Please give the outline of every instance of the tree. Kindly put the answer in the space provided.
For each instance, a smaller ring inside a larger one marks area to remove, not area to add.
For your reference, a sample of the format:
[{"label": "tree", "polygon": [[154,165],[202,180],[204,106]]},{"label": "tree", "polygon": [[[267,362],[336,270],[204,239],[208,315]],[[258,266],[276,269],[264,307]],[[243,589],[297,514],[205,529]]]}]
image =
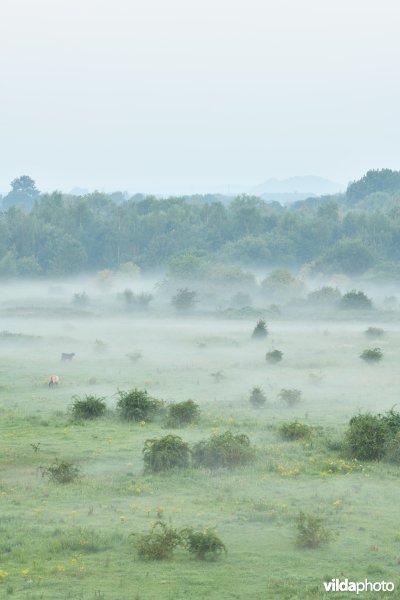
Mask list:
[{"label": "tree", "polygon": [[182,288],[178,290],[176,295],[172,298],[171,302],[174,307],[179,311],[187,311],[193,308],[195,300],[196,295],[196,291],[191,291],[187,288]]},{"label": "tree", "polygon": [[40,192],[36,187],[35,182],[32,178],[26,175],[23,175],[13,180],[10,185],[12,189],[10,193],[3,198],[3,208],[7,210],[11,206],[18,205],[27,209],[30,210],[33,206],[35,199],[39,196]]}]

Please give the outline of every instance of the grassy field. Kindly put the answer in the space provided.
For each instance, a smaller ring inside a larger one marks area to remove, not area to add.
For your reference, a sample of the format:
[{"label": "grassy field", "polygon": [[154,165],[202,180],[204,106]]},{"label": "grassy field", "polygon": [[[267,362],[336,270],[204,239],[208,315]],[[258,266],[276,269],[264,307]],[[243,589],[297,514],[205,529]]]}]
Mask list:
[{"label": "grassy field", "polygon": [[[342,457],[336,449],[350,418],[360,410],[385,411],[397,403],[400,380],[400,329],[396,313],[363,315],[358,321],[335,314],[323,320],[276,316],[268,320],[270,334],[264,342],[250,340],[255,319],[224,319],[216,315],[179,318],[156,310],[140,315],[102,306],[80,310],[50,295],[2,301],[1,315],[0,353],[0,597],[15,600],[194,600],[351,598],[351,594],[324,594],[323,583],[334,577],[400,583],[399,467],[383,463],[358,463]],[[249,466],[226,470],[191,469],[160,474],[144,474],[142,452],[145,440],[175,432],[191,444],[225,430],[247,434],[257,449],[257,459]],[[170,561],[148,562],[137,559],[134,540],[160,519],[177,527],[214,527],[229,551],[216,561],[196,561],[180,548]],[[147,389],[152,396],[169,402],[193,399],[202,407],[200,423],[178,431],[166,429],[161,419],[152,423],[126,423],[114,414],[118,390]],[[296,518],[301,510],[321,516],[335,535],[331,543],[315,550],[296,547]],[[69,412],[73,396],[86,394],[106,396],[108,411],[104,418],[88,422],[72,422]],[[79,480],[65,485],[50,482],[40,474],[56,457],[75,462],[83,473]],[[318,428],[309,440],[285,442],[278,433],[279,424],[296,419]],[[300,388],[304,399],[295,407],[287,408],[277,399],[281,388]],[[380,345],[385,357],[379,365],[367,365],[358,357],[364,348]],[[254,410],[249,403],[249,392],[255,385],[264,389],[270,406]],[[388,332],[378,343],[365,339],[365,327],[377,324]],[[264,355],[276,347],[285,353],[281,364],[267,365]],[[51,374],[61,376],[58,388],[49,390],[47,382]],[[60,362],[61,351],[77,353],[72,363]],[[126,354],[140,351],[142,358],[134,364]],[[218,384],[211,374],[220,371],[224,377]],[[400,598],[400,589],[386,597]]]}]

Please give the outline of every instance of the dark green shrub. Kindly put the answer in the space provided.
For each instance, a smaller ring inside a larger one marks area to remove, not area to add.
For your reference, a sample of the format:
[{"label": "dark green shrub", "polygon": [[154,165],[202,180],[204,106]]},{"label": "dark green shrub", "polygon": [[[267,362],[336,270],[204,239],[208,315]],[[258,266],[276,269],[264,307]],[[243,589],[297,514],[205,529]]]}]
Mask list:
[{"label": "dark green shrub", "polygon": [[383,337],[385,333],[384,329],[376,327],[369,327],[365,332],[366,336],[372,339],[382,338]]},{"label": "dark green shrub", "polygon": [[267,400],[266,396],[265,395],[260,387],[254,387],[251,392],[249,400],[253,407],[260,407],[265,405]]},{"label": "dark green shrub", "polygon": [[333,536],[332,531],[325,526],[323,518],[301,511],[296,519],[297,533],[297,537],[296,542],[298,547],[303,548],[317,548],[327,544],[332,540]]},{"label": "dark green shrub", "polygon": [[349,453],[353,457],[359,460],[379,460],[384,456],[387,443],[391,436],[390,429],[384,418],[380,415],[373,415],[370,413],[364,413],[355,416],[350,419],[348,429],[346,433],[346,441]]},{"label": "dark green shrub", "polygon": [[400,413],[393,410],[393,408],[386,413],[382,415],[378,415],[384,422],[388,428],[391,435],[394,436],[400,432]]},{"label": "dark green shrub", "polygon": [[395,464],[400,464],[400,433],[396,434],[387,441],[385,448],[384,457],[384,461]]},{"label": "dark green shrub", "polygon": [[273,364],[277,363],[281,361],[283,357],[283,352],[279,350],[276,349],[272,351],[267,353],[266,353],[265,357],[266,361]]},{"label": "dark green shrub", "polygon": [[179,311],[187,311],[193,308],[195,301],[196,295],[196,291],[191,291],[187,288],[182,288],[178,290],[176,295],[172,298],[171,302],[175,309]]},{"label": "dark green shrub", "polygon": [[268,331],[265,320],[260,319],[257,323],[253,331],[252,336],[253,339],[263,339],[267,337],[268,333]]},{"label": "dark green shrub", "polygon": [[341,309],[348,310],[368,310],[372,309],[372,301],[361,291],[352,290],[344,295],[341,300],[339,305]]},{"label": "dark green shrub", "polygon": [[86,395],[82,398],[78,397],[79,396],[74,397],[74,402],[71,409],[72,417],[75,419],[94,419],[103,416],[106,410],[106,405],[104,397],[98,397],[94,395]]},{"label": "dark green shrub", "polygon": [[161,438],[155,439],[150,439],[146,440],[143,450],[145,469],[152,472],[160,472],[175,468],[185,469],[189,467],[190,459],[190,452],[189,445],[178,436],[172,435],[168,435]]},{"label": "dark green shrub", "polygon": [[161,411],[163,404],[161,401],[151,398],[146,390],[140,390],[135,388],[135,389],[128,391],[118,391],[119,399],[117,402],[117,411],[122,419],[130,421],[152,421],[157,413]]},{"label": "dark green shrub", "polygon": [[136,542],[136,549],[139,558],[143,560],[164,560],[172,558],[174,549],[182,543],[182,538],[180,533],[174,528],[165,524],[161,521],[157,521],[153,526],[148,534],[141,535]]},{"label": "dark green shrub", "polygon": [[301,402],[302,398],[302,392],[297,389],[287,389],[283,388],[278,395],[279,399],[288,407],[292,407]]},{"label": "dark green shrub", "polygon": [[209,440],[203,440],[194,445],[192,452],[193,462],[195,466],[201,466],[213,469],[222,467],[229,468],[246,464],[253,460],[255,456],[255,450],[251,445],[248,437],[244,434],[234,434],[230,431],[226,431],[224,434],[213,434]]},{"label": "dark green shrub", "polygon": [[213,529],[206,528],[206,529],[202,531],[191,528],[185,528],[181,533],[185,548],[199,560],[204,560],[208,558],[215,559],[223,552],[227,553],[225,545]]},{"label": "dark green shrub", "polygon": [[313,431],[312,427],[303,423],[296,421],[292,421],[294,422],[284,423],[279,426],[278,431],[281,436],[282,437],[287,440],[296,440],[300,439],[309,438]]},{"label": "dark green shrub", "polygon": [[317,305],[329,305],[336,304],[341,298],[341,294],[338,288],[333,288],[329,286],[325,286],[321,288],[313,291],[308,294],[308,300],[310,304]]},{"label": "dark green shrub", "polygon": [[362,352],[360,356],[360,358],[367,362],[371,363],[375,363],[380,361],[383,357],[383,354],[380,348],[375,348],[371,349],[367,349]]},{"label": "dark green shrub", "polygon": [[188,400],[178,403],[172,403],[168,408],[166,426],[172,428],[178,428],[187,426],[199,420],[200,416],[200,406],[192,400]]},{"label": "dark green shrub", "polygon": [[71,462],[63,460],[55,459],[52,464],[47,467],[40,467],[43,476],[47,477],[51,482],[63,484],[70,483],[76,480],[80,475],[80,471],[78,467]]}]

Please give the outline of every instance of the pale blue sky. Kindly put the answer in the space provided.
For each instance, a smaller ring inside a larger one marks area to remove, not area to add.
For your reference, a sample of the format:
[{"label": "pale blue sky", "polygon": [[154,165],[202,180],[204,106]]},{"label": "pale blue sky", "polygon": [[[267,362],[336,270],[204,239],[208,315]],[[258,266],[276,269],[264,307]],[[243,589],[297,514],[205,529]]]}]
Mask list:
[{"label": "pale blue sky", "polygon": [[400,38],[398,34],[400,6],[396,0],[40,0],[0,0],[0,140],[0,191],[7,191],[10,180],[21,174],[30,174],[42,190],[79,186],[92,189],[177,193],[251,187],[271,177],[316,174],[345,184],[370,168],[390,167],[400,169],[400,81]]}]

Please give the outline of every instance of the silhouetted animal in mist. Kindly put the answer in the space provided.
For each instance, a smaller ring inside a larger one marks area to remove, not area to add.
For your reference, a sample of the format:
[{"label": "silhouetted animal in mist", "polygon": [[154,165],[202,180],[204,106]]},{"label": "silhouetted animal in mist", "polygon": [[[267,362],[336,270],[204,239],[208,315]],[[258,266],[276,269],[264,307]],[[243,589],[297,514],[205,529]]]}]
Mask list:
[{"label": "silhouetted animal in mist", "polygon": [[50,387],[52,387],[57,386],[60,380],[60,379],[58,375],[52,375],[50,378],[48,385]]},{"label": "silhouetted animal in mist", "polygon": [[61,360],[64,361],[72,361],[72,360],[75,355],[75,353],[62,353],[61,356]]}]

